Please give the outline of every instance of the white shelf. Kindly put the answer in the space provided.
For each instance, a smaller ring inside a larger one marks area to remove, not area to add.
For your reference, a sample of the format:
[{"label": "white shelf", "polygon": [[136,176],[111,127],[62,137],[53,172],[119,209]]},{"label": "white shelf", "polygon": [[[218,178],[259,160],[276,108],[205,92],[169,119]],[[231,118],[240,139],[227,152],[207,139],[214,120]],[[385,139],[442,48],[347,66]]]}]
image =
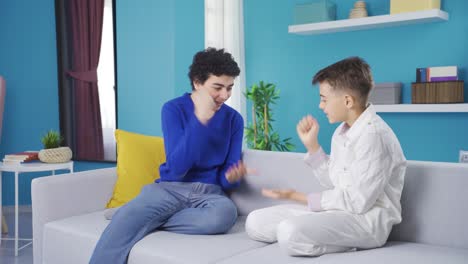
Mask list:
[{"label": "white shelf", "polygon": [[464,112],[468,112],[468,103],[458,103],[456,104],[404,104],[382,105],[374,105],[376,112],[381,112],[396,113],[407,112],[420,113],[424,112],[433,113],[451,113]]},{"label": "white shelf", "polygon": [[443,21],[447,21],[449,17],[448,13],[439,9],[431,9],[422,11],[402,13],[390,15],[371,16],[362,18],[348,19],[306,24],[294,25],[290,25],[288,32],[295,34],[307,35],[339,32],[360,30],[377,28],[397,26],[411,24]]}]

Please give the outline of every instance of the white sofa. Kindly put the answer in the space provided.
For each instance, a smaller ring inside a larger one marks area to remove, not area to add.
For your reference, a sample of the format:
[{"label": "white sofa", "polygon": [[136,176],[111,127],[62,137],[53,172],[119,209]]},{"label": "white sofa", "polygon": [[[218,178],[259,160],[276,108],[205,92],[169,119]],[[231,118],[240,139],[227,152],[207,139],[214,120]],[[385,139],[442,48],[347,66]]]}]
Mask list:
[{"label": "white sofa", "polygon": [[[403,222],[394,228],[387,244],[382,248],[326,255],[319,257],[290,257],[280,250],[277,244],[267,244],[250,240],[244,232],[245,216],[254,209],[272,205],[281,202],[262,197],[259,190],[263,187],[288,187],[307,192],[321,190],[320,185],[309,172],[309,168],[302,162],[303,154],[298,153],[270,152],[246,150],[244,154],[244,160],[248,166],[258,169],[260,175],[248,177],[239,189],[230,195],[238,207],[240,216],[237,223],[228,234],[207,236],[197,235],[185,235],[159,231],[150,234],[135,245],[129,256],[128,264],[153,263],[204,263],[236,264],[243,263],[282,263],[345,263],[354,264],[377,263],[382,264],[389,263],[408,264],[421,263],[468,264],[468,164],[409,161],[402,198],[403,214]],[[32,186],[33,230],[34,263],[61,264],[87,263],[101,233],[108,223],[103,216],[104,207],[111,195],[116,178],[115,168],[110,168],[33,179]]]}]

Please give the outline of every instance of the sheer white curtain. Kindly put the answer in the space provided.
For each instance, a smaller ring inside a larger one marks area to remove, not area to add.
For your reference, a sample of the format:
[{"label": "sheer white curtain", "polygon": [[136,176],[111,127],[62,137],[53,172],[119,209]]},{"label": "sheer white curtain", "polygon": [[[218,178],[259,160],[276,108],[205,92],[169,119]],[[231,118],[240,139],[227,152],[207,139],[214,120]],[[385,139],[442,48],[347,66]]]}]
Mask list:
[{"label": "sheer white curtain", "polygon": [[243,3],[243,0],[205,0],[205,47],[223,48],[233,55],[241,70],[240,76],[236,78],[231,98],[226,103],[238,111],[244,119],[244,124],[246,121],[246,107],[244,94],[245,90],[245,64],[244,41]]},{"label": "sheer white curtain", "polygon": [[114,135],[116,123],[114,80],[114,60],[113,37],[113,13],[112,0],[105,0],[101,46],[101,50],[98,69],[97,68],[98,74],[99,85],[98,85],[100,105],[103,137],[104,149],[104,160],[116,161],[116,143]]}]

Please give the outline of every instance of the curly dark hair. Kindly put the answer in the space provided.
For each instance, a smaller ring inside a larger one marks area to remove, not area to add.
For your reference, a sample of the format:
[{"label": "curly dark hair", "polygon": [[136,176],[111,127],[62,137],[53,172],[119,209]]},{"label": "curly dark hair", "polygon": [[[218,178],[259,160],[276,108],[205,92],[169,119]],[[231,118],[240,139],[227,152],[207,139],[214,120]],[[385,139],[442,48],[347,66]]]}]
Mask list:
[{"label": "curly dark hair", "polygon": [[367,101],[369,93],[373,85],[373,80],[370,67],[365,60],[359,57],[349,57],[320,70],[313,78],[312,83],[313,84],[321,83],[326,81],[334,90],[342,91],[347,89],[353,92],[357,97],[356,99],[361,102],[362,105],[365,105]]},{"label": "curly dark hair", "polygon": [[199,52],[194,55],[192,64],[189,68],[189,74],[190,82],[192,86],[192,90],[195,90],[193,83],[195,81],[200,82],[202,85],[208,79],[211,74],[217,76],[226,75],[232,77],[236,77],[240,74],[240,70],[237,64],[231,54],[227,52],[223,49],[218,49],[210,47]]}]

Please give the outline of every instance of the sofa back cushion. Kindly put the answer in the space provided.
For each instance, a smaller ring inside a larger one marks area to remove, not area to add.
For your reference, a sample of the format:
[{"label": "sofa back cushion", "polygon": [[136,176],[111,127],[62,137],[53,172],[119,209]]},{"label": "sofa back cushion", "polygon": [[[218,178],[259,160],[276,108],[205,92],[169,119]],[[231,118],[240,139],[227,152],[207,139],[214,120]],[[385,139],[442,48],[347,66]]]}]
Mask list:
[{"label": "sofa back cushion", "polygon": [[394,227],[389,240],[406,241],[453,247],[468,248],[468,164],[457,163],[413,161],[408,161],[408,166],[406,171],[405,182],[401,200],[402,206],[402,223]]},{"label": "sofa back cushion", "polygon": [[311,169],[303,160],[305,153],[282,152],[251,150],[244,150],[243,155],[243,160],[247,167],[253,168],[258,171],[258,175],[247,175],[239,188],[232,192],[230,196],[236,204],[240,215],[246,215],[253,210],[283,203],[292,203],[289,201],[275,200],[261,196],[261,188],[290,188],[304,192],[311,192],[323,190],[323,188],[312,174]]},{"label": "sofa back cushion", "polygon": [[[468,164],[435,162],[408,161],[408,165],[402,197],[402,213],[403,219],[402,223],[394,227],[389,240],[415,242],[445,246],[468,248]],[[238,207],[239,214],[245,215],[253,210],[277,204],[291,202],[268,199],[261,195],[261,188],[292,188],[306,193],[323,190],[319,183],[311,173],[309,167],[303,161],[304,153],[297,153],[275,152],[251,150],[244,150],[243,159],[247,166],[258,169],[258,175],[248,175],[245,179],[240,188],[231,193],[231,197]]]}]

